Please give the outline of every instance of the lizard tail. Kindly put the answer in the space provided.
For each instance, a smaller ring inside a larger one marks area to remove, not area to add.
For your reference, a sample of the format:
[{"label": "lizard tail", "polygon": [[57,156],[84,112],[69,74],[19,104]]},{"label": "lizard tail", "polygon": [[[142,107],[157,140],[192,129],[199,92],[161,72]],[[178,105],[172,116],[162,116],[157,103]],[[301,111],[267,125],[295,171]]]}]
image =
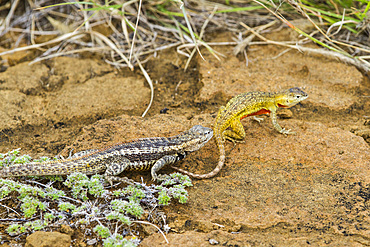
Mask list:
[{"label": "lizard tail", "polygon": [[51,161],[42,163],[36,162],[32,162],[24,164],[17,164],[7,167],[2,168],[0,171],[0,177],[9,177],[30,176],[34,176],[57,175],[65,175],[70,174],[74,172],[80,172],[88,174],[87,172],[86,165],[73,162],[69,160],[63,161]]},{"label": "lizard tail", "polygon": [[219,173],[219,172],[222,168],[225,162],[225,156],[226,158],[225,152],[224,143],[225,142],[221,141],[219,147],[220,152],[220,156],[218,164],[213,171],[210,172],[206,174],[197,174],[189,172],[177,167],[172,166],[172,168],[184,174],[197,179],[204,179],[213,177]]}]

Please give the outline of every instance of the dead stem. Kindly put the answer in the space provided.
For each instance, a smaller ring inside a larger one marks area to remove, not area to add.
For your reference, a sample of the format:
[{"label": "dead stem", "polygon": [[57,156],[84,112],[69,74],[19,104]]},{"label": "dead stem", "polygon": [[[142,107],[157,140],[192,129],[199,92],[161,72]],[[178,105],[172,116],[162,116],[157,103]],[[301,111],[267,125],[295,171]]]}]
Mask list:
[{"label": "dead stem", "polygon": [[[15,0],[13,4],[4,6],[9,12],[0,27],[1,33],[14,32],[22,33],[12,49],[4,52],[0,55],[32,49],[40,49],[43,53],[34,59],[32,63],[59,56],[76,54],[86,51],[103,54],[107,63],[114,64],[117,68],[126,67],[132,69],[139,59],[143,64],[151,55],[155,56],[158,51],[175,48],[179,54],[188,57],[185,67],[186,70],[197,51],[202,58],[200,47],[205,47],[217,60],[223,55],[213,49],[214,46],[225,45],[234,46],[234,54],[244,53],[246,57],[246,46],[253,44],[275,44],[291,46],[302,51],[320,54],[338,59],[343,62],[353,64],[364,71],[368,71],[370,49],[369,44],[366,40],[366,20],[358,24],[360,31],[356,34],[352,33],[345,29],[345,25],[357,22],[346,17],[354,10],[341,11],[338,7],[334,11],[339,16],[336,22],[326,26],[323,17],[300,2],[292,0],[286,2],[294,8],[295,14],[299,13],[314,26],[315,31],[307,34],[287,20],[291,13],[284,12],[282,5],[276,6],[270,1],[249,0],[251,1],[234,0],[232,5],[228,5],[221,2],[202,1],[200,5],[198,0],[178,1],[171,1],[164,5],[162,0],[147,1],[137,0],[132,0],[124,2],[116,1],[102,5],[97,2],[66,4],[57,4],[51,8],[38,6],[46,6],[50,0],[44,0],[37,2],[37,6],[29,5],[25,14],[21,16],[14,16],[19,6],[19,0]],[[263,30],[276,31],[283,27],[273,28],[276,21],[272,18],[277,18],[306,38],[332,51],[328,53],[323,50],[307,49],[301,40],[299,46],[294,46],[294,42],[252,41],[257,35],[252,32],[248,35],[240,23],[240,19],[257,33],[261,34]],[[220,30],[231,32],[236,38],[237,42],[207,42],[207,35]],[[58,34],[65,33],[48,41],[36,44],[37,36]],[[239,7],[252,7],[253,11],[245,10],[241,11]],[[18,44],[28,43],[32,45],[17,47]],[[21,39],[29,38],[26,42]],[[38,9],[31,12],[31,8]],[[104,31],[98,31],[103,27]]]},{"label": "dead stem", "polygon": [[317,49],[305,47],[298,45],[291,45],[284,43],[276,41],[269,40],[264,37],[256,32],[252,29],[243,23],[239,23],[243,26],[249,30],[253,33],[259,38],[270,44],[271,44],[288,47],[294,49],[298,50],[301,52],[305,52],[315,54],[319,54],[333,59],[337,59],[343,62],[344,63],[350,64],[355,66],[362,71],[366,73],[370,73],[370,64],[362,59],[349,57],[341,54],[337,52],[330,51],[322,49]]}]

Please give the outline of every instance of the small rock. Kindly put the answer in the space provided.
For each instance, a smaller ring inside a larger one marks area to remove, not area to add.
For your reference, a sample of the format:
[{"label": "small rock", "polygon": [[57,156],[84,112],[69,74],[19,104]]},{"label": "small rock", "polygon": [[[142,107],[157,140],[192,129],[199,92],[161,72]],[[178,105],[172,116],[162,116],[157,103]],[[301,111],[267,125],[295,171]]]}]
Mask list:
[{"label": "small rock", "polygon": [[169,109],[166,107],[160,110],[160,114],[166,114],[167,113]]},{"label": "small rock", "polygon": [[209,239],[209,243],[212,245],[218,245],[219,243],[217,240],[213,239]]},{"label": "small rock", "polygon": [[93,239],[87,240],[86,244],[89,245],[93,245],[97,243],[97,239],[95,238]]},{"label": "small rock", "polygon": [[67,247],[71,246],[71,236],[67,235],[68,234],[63,234],[59,232],[48,232],[38,231],[26,237],[26,242],[25,247]]},{"label": "small rock", "polygon": [[187,120],[191,120],[194,116],[193,114],[186,114],[186,116]]}]

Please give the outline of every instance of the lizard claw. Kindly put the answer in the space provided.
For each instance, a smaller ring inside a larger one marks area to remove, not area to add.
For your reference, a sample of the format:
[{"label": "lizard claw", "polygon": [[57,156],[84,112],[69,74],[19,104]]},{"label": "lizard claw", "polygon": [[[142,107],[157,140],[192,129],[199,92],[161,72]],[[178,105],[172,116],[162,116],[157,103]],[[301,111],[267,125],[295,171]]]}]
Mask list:
[{"label": "lizard claw", "polygon": [[157,176],[152,178],[153,181],[163,181],[168,179],[171,177],[168,175],[157,175]]},{"label": "lizard claw", "polygon": [[112,188],[113,186],[113,181],[116,181],[126,183],[131,185],[135,185],[135,181],[126,177],[122,177],[121,179],[121,177],[111,176],[105,176],[105,178],[110,184]]},{"label": "lizard claw", "polygon": [[265,118],[254,116],[253,116],[253,120],[257,121],[259,123],[265,120],[263,119]]},{"label": "lizard claw", "polygon": [[285,135],[294,134],[296,133],[290,129],[287,130],[284,128],[279,132]]},{"label": "lizard claw", "polygon": [[104,177],[107,182],[109,183],[112,188],[113,186],[113,180],[112,176],[106,176]]}]

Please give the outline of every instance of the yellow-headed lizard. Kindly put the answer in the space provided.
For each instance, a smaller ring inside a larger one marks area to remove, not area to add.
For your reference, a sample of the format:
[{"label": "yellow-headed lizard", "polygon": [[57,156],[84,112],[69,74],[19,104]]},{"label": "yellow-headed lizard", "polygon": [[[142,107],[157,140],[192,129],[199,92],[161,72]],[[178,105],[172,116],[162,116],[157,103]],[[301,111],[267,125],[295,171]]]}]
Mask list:
[{"label": "yellow-headed lizard", "polygon": [[308,97],[308,95],[299,88],[295,87],[290,89],[274,93],[262,92],[254,92],[244,93],[236,96],[229,101],[225,107],[221,107],[218,113],[214,127],[214,134],[220,153],[220,157],[218,165],[212,172],[205,174],[195,174],[173,166],[174,169],[197,179],[210,178],[216,175],[223,167],[225,160],[225,138],[234,142],[243,140],[245,137],[245,132],[240,120],[249,116],[255,116],[263,114],[270,114],[273,125],[278,132],[284,134],[293,134],[292,130],[287,130],[281,127],[277,122],[277,116],[276,112],[278,107],[285,108],[290,108]]}]

